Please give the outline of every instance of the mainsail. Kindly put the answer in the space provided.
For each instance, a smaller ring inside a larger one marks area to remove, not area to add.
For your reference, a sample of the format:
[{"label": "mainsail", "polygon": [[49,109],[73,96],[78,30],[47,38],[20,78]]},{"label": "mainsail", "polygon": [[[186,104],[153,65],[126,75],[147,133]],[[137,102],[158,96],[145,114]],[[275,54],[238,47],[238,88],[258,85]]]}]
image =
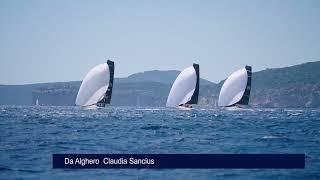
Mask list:
[{"label": "mainsail", "polygon": [[218,105],[228,107],[226,106],[243,105],[248,105],[249,101],[251,86],[251,82],[252,70],[251,66],[245,66],[245,68],[243,68],[231,74],[225,81],[221,89],[219,96]]},{"label": "mainsail", "polygon": [[75,104],[79,106],[93,106],[95,105],[99,107],[104,107],[106,103],[107,104],[110,104],[112,93],[113,84],[114,72],[114,62],[109,60],[108,59],[107,63],[100,64],[91,69],[88,73],[83,80],[78,93],[77,96]]},{"label": "mainsail", "polygon": [[198,102],[199,86],[199,65],[197,64],[193,64],[193,66],[191,66],[183,70],[178,76],[174,82],[170,91],[167,101],[166,106],[169,107],[176,107],[180,105],[189,104],[197,104]]}]

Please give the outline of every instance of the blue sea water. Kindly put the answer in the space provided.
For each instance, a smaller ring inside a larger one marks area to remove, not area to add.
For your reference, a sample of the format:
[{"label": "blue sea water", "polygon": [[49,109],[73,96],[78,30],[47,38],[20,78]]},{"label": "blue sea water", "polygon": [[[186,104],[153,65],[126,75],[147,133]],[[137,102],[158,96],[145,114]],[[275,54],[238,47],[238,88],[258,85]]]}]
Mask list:
[{"label": "blue sea water", "polygon": [[[58,179],[158,179],[304,179],[320,179],[320,109],[259,109],[237,110],[233,111],[198,107],[192,110],[184,110],[164,108],[112,107],[107,107],[103,109],[88,110],[77,107],[5,106],[0,106],[0,178],[7,179],[19,178]],[[159,170],[143,169],[82,169],[78,170],[62,169],[52,169],[52,153],[194,153],[306,153],[306,169],[163,169]]]}]

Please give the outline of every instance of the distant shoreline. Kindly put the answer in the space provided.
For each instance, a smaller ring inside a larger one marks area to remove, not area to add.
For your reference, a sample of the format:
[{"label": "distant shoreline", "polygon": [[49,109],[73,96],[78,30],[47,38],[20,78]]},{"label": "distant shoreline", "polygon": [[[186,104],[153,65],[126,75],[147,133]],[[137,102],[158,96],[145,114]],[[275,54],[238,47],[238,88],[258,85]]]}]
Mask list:
[{"label": "distant shoreline", "polygon": [[[278,68],[268,69],[253,73],[252,78],[252,90],[249,105],[256,107],[285,108],[315,108],[320,107],[320,82],[318,79],[320,76],[320,61],[316,61],[283,68]],[[126,78],[115,78],[113,95],[111,101],[111,105],[118,106],[140,106],[159,107],[164,106],[171,86],[171,85],[180,71],[146,71],[146,72],[134,74]],[[20,85],[0,85],[0,104],[15,105],[31,105],[35,104],[38,98],[40,104],[45,105],[70,106],[74,105],[76,95],[80,85],[81,81],[72,81],[68,82],[41,83]],[[200,79],[199,104],[202,105],[215,106],[223,80],[217,84],[204,79]]]}]

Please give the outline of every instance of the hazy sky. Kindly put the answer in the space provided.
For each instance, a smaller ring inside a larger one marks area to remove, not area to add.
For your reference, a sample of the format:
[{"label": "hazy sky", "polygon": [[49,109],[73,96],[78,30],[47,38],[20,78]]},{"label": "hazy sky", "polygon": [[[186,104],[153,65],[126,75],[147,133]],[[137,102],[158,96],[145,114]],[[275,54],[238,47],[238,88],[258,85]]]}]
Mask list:
[{"label": "hazy sky", "polygon": [[253,71],[259,71],[267,68],[288,66],[310,61],[320,60],[320,0],[249,0],[219,1],[207,0],[157,1],[151,0],[145,1],[133,0],[123,1],[119,0],[107,1],[53,0],[49,1],[41,0],[34,1],[28,0],[0,0],[0,84],[16,84],[60,81],[81,80],[90,68],[105,61],[104,56],[110,57],[116,64],[115,77],[124,77],[134,73],[149,70],[181,70],[195,62],[200,64],[200,76],[217,83],[235,70],[248,64],[253,66]]}]

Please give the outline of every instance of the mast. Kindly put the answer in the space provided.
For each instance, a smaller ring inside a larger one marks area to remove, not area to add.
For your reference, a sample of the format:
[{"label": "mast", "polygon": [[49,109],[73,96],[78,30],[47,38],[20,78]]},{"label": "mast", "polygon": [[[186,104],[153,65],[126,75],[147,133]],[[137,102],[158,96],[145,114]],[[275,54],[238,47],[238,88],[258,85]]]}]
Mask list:
[{"label": "mast", "polygon": [[235,104],[244,105],[248,105],[250,96],[251,86],[252,71],[252,67],[250,66],[245,66],[245,70],[246,68],[248,79],[247,77],[247,82],[245,91],[242,97],[238,103]]},{"label": "mast", "polygon": [[197,78],[196,82],[196,86],[193,94],[190,100],[191,101],[189,101],[185,104],[196,104],[198,103],[199,87],[199,64],[195,64],[194,62],[193,67],[195,70]]},{"label": "mast", "polygon": [[112,95],[113,84],[114,76],[114,62],[110,60],[107,61],[107,62],[109,69],[110,76],[109,76],[110,78],[107,91],[106,92],[103,98],[98,102],[97,101],[97,106],[101,107],[105,107],[105,104],[110,104]]}]

